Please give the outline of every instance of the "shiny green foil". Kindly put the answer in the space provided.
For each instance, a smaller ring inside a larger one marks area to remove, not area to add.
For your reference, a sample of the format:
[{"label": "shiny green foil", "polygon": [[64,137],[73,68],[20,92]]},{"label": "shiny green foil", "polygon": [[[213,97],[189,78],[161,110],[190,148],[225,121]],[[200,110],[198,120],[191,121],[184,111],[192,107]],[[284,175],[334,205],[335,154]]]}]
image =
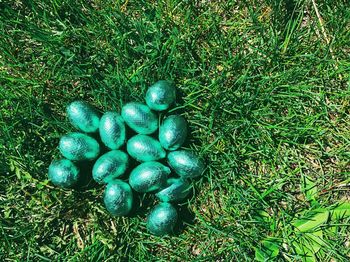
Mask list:
[{"label": "shiny green foil", "polygon": [[114,180],[107,184],[107,185],[104,192],[104,203],[106,208],[112,215],[117,216],[123,216],[128,214],[132,208],[133,202],[133,194],[131,189],[129,185],[126,183],[120,180]]},{"label": "shiny green foil", "polygon": [[189,194],[192,188],[192,187],[188,182],[187,180],[176,178],[169,178],[167,181],[167,186],[156,194],[156,196],[160,201],[165,202],[175,202],[180,201],[186,198]]},{"label": "shiny green foil", "polygon": [[187,135],[187,123],[185,119],[181,116],[179,115],[171,115],[164,120],[159,129],[159,140],[161,144],[166,150],[170,150],[171,151],[180,148],[186,139]]},{"label": "shiny green foil", "polygon": [[78,182],[80,173],[78,168],[74,163],[69,160],[65,159],[60,159],[62,160],[56,160],[51,163],[48,170],[48,177],[51,182],[55,185],[64,188],[69,188],[73,186]]},{"label": "shiny green foil", "polygon": [[85,134],[74,132],[66,135],[62,136],[59,142],[59,149],[64,157],[70,160],[92,160],[98,157],[100,151],[100,147],[97,141],[93,138]]},{"label": "shiny green foil", "polygon": [[170,168],[169,168],[158,162],[150,161],[152,162],[146,162],[139,165],[134,169],[132,171],[129,178],[129,183],[132,188],[136,191],[145,193],[146,192],[154,191],[159,189],[165,185],[168,176],[171,172]]},{"label": "shiny green foil", "polygon": [[179,175],[184,178],[192,178],[197,177],[202,175],[205,168],[203,161],[191,151],[183,150],[179,150],[177,151],[173,151],[169,153],[168,154],[167,159],[168,157],[168,162],[171,168]]},{"label": "shiny green foil", "polygon": [[98,131],[100,118],[100,114],[97,110],[87,103],[82,101],[75,101],[68,105],[66,112],[67,111],[68,118],[73,126],[75,127],[81,131],[89,133]]},{"label": "shiny green foil", "polygon": [[128,155],[122,151],[118,150],[113,150],[106,153],[99,158],[98,158],[93,167],[92,174],[95,181],[101,184],[107,183],[116,178],[124,174],[128,166]]},{"label": "shiny green foil", "polygon": [[100,120],[99,129],[100,136],[102,141],[108,148],[113,149],[117,149],[121,147],[125,142],[126,138],[126,133],[125,124],[123,118],[116,112],[106,112],[101,118]]},{"label": "shiny green foil", "polygon": [[176,96],[176,94],[175,87],[172,82],[164,80],[160,80],[148,88],[145,99],[148,106],[152,109],[158,111],[162,111],[167,109],[174,103]]},{"label": "shiny green foil", "polygon": [[145,162],[158,160],[164,158],[167,154],[158,141],[151,137],[146,135],[136,135],[134,136],[128,140],[127,145],[127,151],[131,157],[141,162]]},{"label": "shiny green foil", "polygon": [[141,103],[131,102],[123,106],[121,114],[126,124],[132,129],[136,132],[140,134],[151,134],[155,132],[158,128],[158,119],[157,115],[153,112],[151,110],[148,106]]},{"label": "shiny green foil", "polygon": [[160,203],[152,209],[147,219],[147,228],[152,234],[160,236],[167,234],[173,231],[175,224],[176,226],[178,215],[176,210],[171,204],[167,203]]}]

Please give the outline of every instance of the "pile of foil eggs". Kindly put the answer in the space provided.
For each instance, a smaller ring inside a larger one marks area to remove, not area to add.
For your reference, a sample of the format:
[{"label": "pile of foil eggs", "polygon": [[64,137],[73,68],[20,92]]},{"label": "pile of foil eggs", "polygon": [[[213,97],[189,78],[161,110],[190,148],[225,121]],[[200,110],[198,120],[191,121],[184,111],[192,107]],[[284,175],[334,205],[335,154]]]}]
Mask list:
[{"label": "pile of foil eggs", "polygon": [[[192,179],[202,175],[205,168],[203,161],[191,151],[180,148],[187,138],[188,128],[186,120],[180,115],[169,115],[160,120],[157,112],[168,110],[175,101],[176,95],[175,87],[171,81],[160,80],[148,88],[145,99],[146,103],[132,102],[126,104],[121,108],[121,113],[110,111],[103,114],[87,103],[82,101],[75,101],[68,105],[67,110],[68,119],[79,132],[68,133],[60,138],[58,147],[64,158],[59,160],[55,160],[49,165],[48,175],[49,179],[54,185],[65,188],[75,187],[82,175],[77,164],[86,161],[93,163],[92,176],[97,183],[105,185],[103,198],[106,209],[114,216],[126,216],[133,210],[134,196],[135,192],[142,193],[154,193],[160,203],[151,210],[147,219],[147,228],[153,235],[164,235],[172,232],[178,220],[178,213],[175,204],[186,199],[192,190]],[[120,179],[130,168],[130,157],[137,161],[137,165],[130,171],[128,178]],[[128,139],[128,127],[135,134]]]}]

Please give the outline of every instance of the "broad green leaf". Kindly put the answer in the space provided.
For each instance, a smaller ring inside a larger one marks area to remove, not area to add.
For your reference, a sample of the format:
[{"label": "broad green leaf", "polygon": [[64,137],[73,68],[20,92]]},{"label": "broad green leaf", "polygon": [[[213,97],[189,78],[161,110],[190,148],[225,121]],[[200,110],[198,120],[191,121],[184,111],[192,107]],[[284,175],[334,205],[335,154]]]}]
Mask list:
[{"label": "broad green leaf", "polygon": [[308,176],[302,175],[302,191],[304,192],[305,196],[308,201],[316,201],[316,197],[318,192],[318,189],[315,182],[312,181]]},{"label": "broad green leaf", "polygon": [[279,244],[280,244],[278,240],[273,238],[268,238],[262,241],[263,246],[268,253],[269,253],[270,257],[276,257],[279,253]]},{"label": "broad green leaf", "polygon": [[255,248],[255,260],[261,262],[262,262],[266,261],[265,254],[261,249],[257,248]]},{"label": "broad green leaf", "polygon": [[319,209],[319,211],[313,215],[312,216],[304,217],[293,222],[293,226],[296,227],[296,231],[299,232],[305,232],[310,231],[316,228],[327,221],[329,216],[329,212],[323,209]]},{"label": "broad green leaf", "polygon": [[341,203],[333,209],[332,209],[330,213],[331,213],[331,220],[337,220],[345,218],[350,217],[350,203],[348,202],[345,202]]},{"label": "broad green leaf", "polygon": [[311,233],[304,233],[293,242],[293,245],[297,254],[301,256],[302,261],[306,262],[310,262],[317,261],[316,257],[316,253],[318,253],[321,248],[321,247],[325,245],[325,243],[323,239],[323,230],[319,230]]},{"label": "broad green leaf", "polygon": [[300,257],[303,262],[315,262],[317,261],[314,253],[304,242],[305,242],[304,239],[298,239],[298,241],[294,241],[293,244],[294,247],[296,252]]},{"label": "broad green leaf", "polygon": [[305,233],[304,236],[304,245],[308,247],[313,253],[317,253],[324,244],[323,235],[323,231],[321,230],[316,231],[311,233]]},{"label": "broad green leaf", "polygon": [[264,239],[261,243],[261,248],[255,248],[255,259],[258,261],[269,261],[274,258],[279,254],[279,246],[280,242],[278,239],[269,237],[269,238]]}]

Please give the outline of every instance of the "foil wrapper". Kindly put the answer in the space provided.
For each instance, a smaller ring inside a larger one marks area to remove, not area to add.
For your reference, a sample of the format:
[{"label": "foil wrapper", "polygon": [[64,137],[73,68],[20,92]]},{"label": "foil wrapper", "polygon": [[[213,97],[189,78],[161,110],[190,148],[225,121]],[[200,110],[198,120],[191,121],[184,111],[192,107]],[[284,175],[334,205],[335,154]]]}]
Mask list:
[{"label": "foil wrapper", "polygon": [[71,161],[67,159],[62,159],[60,160],[54,160],[50,165],[48,171],[48,177],[51,182],[55,185],[64,188],[70,188],[76,184],[78,182],[80,173],[79,168]]},{"label": "foil wrapper", "polygon": [[100,118],[100,114],[97,110],[87,103],[83,101],[75,101],[68,105],[66,112],[67,111],[68,118],[72,125],[81,131],[85,132],[90,133],[98,131]]},{"label": "foil wrapper", "polygon": [[130,186],[126,183],[120,180],[114,180],[107,184],[104,193],[104,203],[107,210],[114,216],[123,216],[128,214],[132,208],[133,202],[133,194]]},{"label": "foil wrapper", "polygon": [[189,194],[192,188],[192,187],[188,181],[180,178],[169,178],[167,181],[167,186],[163,189],[156,193],[156,197],[162,202],[177,202],[185,199]]},{"label": "foil wrapper", "polygon": [[172,232],[177,222],[178,215],[176,209],[169,203],[160,203],[152,209],[147,219],[147,228],[152,234],[160,236],[167,234]]},{"label": "foil wrapper", "polygon": [[157,115],[153,112],[151,110],[148,106],[141,103],[132,102],[123,106],[121,114],[126,124],[132,129],[136,132],[140,134],[151,134],[155,132],[158,128],[158,119]]},{"label": "foil wrapper", "polygon": [[82,160],[92,160],[98,157],[100,151],[100,147],[97,141],[93,138],[85,134],[75,132],[62,136],[59,142],[59,149],[62,155],[69,160],[73,160],[77,161]]},{"label": "foil wrapper", "polygon": [[118,150],[113,150],[106,153],[98,158],[93,167],[92,172],[93,178],[96,182],[100,184],[104,184],[109,182],[118,177],[124,174],[128,166],[128,155],[122,151]]},{"label": "foil wrapper", "polygon": [[171,169],[158,162],[150,161],[152,162],[146,162],[139,165],[135,168],[132,171],[129,178],[129,183],[132,188],[136,191],[146,193],[144,192],[149,192],[157,190],[163,187],[166,183],[168,175],[171,173]]},{"label": "foil wrapper", "polygon": [[181,147],[184,142],[186,139],[188,130],[187,126],[187,122],[182,116],[178,115],[171,115],[164,120],[159,129],[159,139],[160,143],[166,150],[170,150],[171,151],[176,150]]},{"label": "foil wrapper", "polygon": [[113,150],[113,149],[117,149],[121,147],[125,142],[126,138],[126,133],[125,124],[123,119],[118,113],[114,112],[107,112],[100,118],[99,130],[101,141],[109,148]]},{"label": "foil wrapper", "polygon": [[166,153],[159,142],[153,138],[149,136],[145,135],[136,135],[129,139],[127,143],[127,151],[129,155],[138,161],[142,162],[155,161],[164,158],[166,155]]},{"label": "foil wrapper", "polygon": [[148,88],[145,99],[146,100],[146,104],[152,109],[158,111],[162,111],[168,109],[174,102],[176,98],[176,92],[175,87],[172,82],[164,80],[160,80]]},{"label": "foil wrapper", "polygon": [[167,159],[170,166],[175,172],[183,178],[194,178],[202,175],[204,171],[205,167],[203,161],[191,151],[183,150],[177,150],[179,151],[175,151],[169,152]]}]

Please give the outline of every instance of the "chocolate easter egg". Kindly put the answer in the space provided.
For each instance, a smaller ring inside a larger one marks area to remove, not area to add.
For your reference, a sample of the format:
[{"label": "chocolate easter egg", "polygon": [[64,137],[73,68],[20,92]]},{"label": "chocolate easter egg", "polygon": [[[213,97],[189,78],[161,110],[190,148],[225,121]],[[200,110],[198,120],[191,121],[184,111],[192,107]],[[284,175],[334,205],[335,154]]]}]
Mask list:
[{"label": "chocolate easter egg", "polygon": [[95,163],[93,167],[92,174],[95,181],[101,184],[107,183],[125,173],[128,165],[128,155],[122,151],[118,150],[112,150],[99,157]]},{"label": "chocolate easter egg", "polygon": [[167,203],[160,203],[152,209],[147,219],[147,228],[152,234],[160,236],[167,234],[173,231],[174,226],[176,225],[178,216],[176,210],[171,204]]},{"label": "chocolate easter egg", "polygon": [[140,192],[148,192],[152,191],[157,190],[164,186],[166,182],[168,176],[171,172],[169,168],[158,162],[150,161],[152,162],[146,162],[139,165],[134,169],[132,171],[129,178],[129,184],[135,191]]},{"label": "chocolate easter egg", "polygon": [[165,157],[166,153],[158,141],[151,137],[146,135],[136,135],[134,136],[128,140],[127,145],[127,151],[131,157],[141,162],[153,161],[161,159]]},{"label": "chocolate easter egg", "polygon": [[78,132],[75,132],[62,136],[59,142],[59,149],[64,157],[70,160],[91,160],[95,159],[99,155],[100,149],[98,142],[93,138],[87,135]]},{"label": "chocolate easter egg", "polygon": [[164,80],[160,80],[148,88],[145,99],[148,106],[152,109],[158,111],[162,111],[167,109],[174,103],[176,96],[175,87],[172,82]]},{"label": "chocolate easter egg", "polygon": [[123,216],[128,214],[132,208],[133,202],[133,194],[131,189],[129,185],[126,183],[120,180],[114,180],[107,184],[107,185],[104,192],[104,203],[106,207],[106,208],[112,215],[117,216]]},{"label": "chocolate easter egg", "polygon": [[168,154],[168,162],[171,168],[179,175],[184,178],[193,178],[202,175],[205,167],[203,161],[191,151],[183,150],[179,150],[177,151],[173,151]]},{"label": "chocolate easter egg", "polygon": [[131,102],[123,106],[121,114],[126,124],[132,129],[136,132],[140,134],[152,134],[157,130],[158,126],[158,118],[156,114],[152,112],[150,108],[146,105],[139,103],[135,102]]},{"label": "chocolate easter egg", "polygon": [[87,103],[82,101],[75,101],[68,105],[66,112],[67,111],[68,118],[73,126],[80,130],[81,131],[91,133],[89,132],[94,132],[98,131],[99,126],[100,114],[97,110]]},{"label": "chocolate easter egg", "polygon": [[192,186],[187,182],[189,181],[179,178],[169,178],[167,181],[167,186],[156,194],[156,196],[160,201],[165,202],[175,202],[180,201],[186,198],[189,194],[192,188]]},{"label": "chocolate easter egg", "polygon": [[167,150],[175,150],[181,147],[185,140],[186,140],[187,134],[187,123],[185,119],[181,116],[179,115],[172,115],[168,117],[167,117],[160,126],[159,131],[159,140],[162,146]]},{"label": "chocolate easter egg", "polygon": [[100,136],[102,141],[108,148],[113,149],[117,149],[121,147],[125,142],[126,137],[126,133],[124,121],[122,117],[116,112],[106,112],[101,118],[100,120],[99,129]]},{"label": "chocolate easter egg", "polygon": [[48,174],[49,179],[54,185],[65,188],[69,188],[73,186],[78,182],[79,176],[79,168],[71,161],[67,159],[62,159],[60,160],[56,160],[51,163],[49,167]]}]

